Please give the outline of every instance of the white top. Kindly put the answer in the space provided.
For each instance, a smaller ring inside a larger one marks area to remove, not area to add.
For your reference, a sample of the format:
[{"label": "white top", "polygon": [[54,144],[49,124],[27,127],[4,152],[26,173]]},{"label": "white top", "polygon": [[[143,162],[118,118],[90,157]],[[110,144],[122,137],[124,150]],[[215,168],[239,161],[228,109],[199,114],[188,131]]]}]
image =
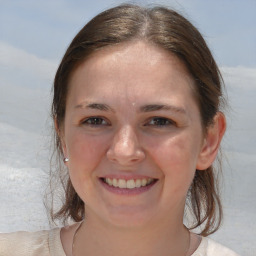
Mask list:
[{"label": "white top", "polygon": [[[62,244],[60,236],[60,232],[61,228],[57,228],[47,231],[28,232],[22,231],[5,234],[0,234],[0,256],[62,256],[66,256]],[[227,248],[206,237],[202,237],[201,243],[197,249],[191,256],[239,256],[239,255]]]}]

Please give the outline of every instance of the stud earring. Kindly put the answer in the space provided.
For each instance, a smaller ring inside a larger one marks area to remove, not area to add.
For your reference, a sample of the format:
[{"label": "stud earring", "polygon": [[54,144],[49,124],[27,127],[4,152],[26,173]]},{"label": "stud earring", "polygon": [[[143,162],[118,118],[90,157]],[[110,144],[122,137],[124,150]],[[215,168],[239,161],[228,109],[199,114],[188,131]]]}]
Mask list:
[{"label": "stud earring", "polygon": [[63,159],[64,163],[65,163],[69,161],[69,158],[65,158]]}]

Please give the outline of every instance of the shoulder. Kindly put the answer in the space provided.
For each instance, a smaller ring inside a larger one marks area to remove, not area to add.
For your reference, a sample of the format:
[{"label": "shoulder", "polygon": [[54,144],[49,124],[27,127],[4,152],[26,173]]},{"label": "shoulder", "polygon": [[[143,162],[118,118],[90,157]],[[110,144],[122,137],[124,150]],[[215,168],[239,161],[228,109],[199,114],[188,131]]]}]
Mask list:
[{"label": "shoulder", "polygon": [[59,237],[58,238],[60,228],[57,229],[32,232],[21,231],[12,233],[0,233],[0,255],[3,256],[18,256],[16,255],[23,256],[35,256],[63,255],[61,254],[52,254],[51,251],[55,251],[60,248],[61,244]]},{"label": "shoulder", "polygon": [[[47,256],[46,252],[48,247],[48,231],[28,232],[23,231],[19,231],[19,232],[0,234],[0,255],[6,256],[25,255],[30,255],[28,256],[37,255],[45,255],[43,254],[39,254],[38,252],[42,253],[44,251]],[[49,256],[49,251],[48,254]]]},{"label": "shoulder", "polygon": [[215,255],[222,256],[240,256],[228,248],[218,243],[211,239],[204,237],[203,237],[201,242],[198,248],[192,255],[193,256],[217,256]]}]

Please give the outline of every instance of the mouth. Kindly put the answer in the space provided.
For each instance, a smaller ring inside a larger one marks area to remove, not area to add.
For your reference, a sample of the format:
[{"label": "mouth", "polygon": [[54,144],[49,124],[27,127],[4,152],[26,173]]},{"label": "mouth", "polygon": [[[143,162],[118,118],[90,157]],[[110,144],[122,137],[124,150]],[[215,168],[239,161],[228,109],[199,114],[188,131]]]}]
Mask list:
[{"label": "mouth", "polygon": [[104,187],[113,192],[122,193],[120,194],[138,193],[146,191],[152,187],[158,180],[158,179],[149,178],[133,179],[125,179],[109,178],[103,177],[99,179],[104,186]]}]

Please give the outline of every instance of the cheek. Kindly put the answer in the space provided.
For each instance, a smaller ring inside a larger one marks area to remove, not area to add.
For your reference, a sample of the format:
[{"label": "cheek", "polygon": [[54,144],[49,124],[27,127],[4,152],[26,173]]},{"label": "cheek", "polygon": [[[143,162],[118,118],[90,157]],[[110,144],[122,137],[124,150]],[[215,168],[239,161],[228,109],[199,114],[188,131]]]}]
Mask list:
[{"label": "cheek", "polygon": [[[176,136],[159,140],[155,142],[152,141],[150,148],[152,149],[152,157],[156,156],[156,158],[160,160],[159,161],[163,163],[167,163],[171,162],[178,165],[185,164],[189,164],[192,160],[192,162],[196,162],[197,154],[198,156],[199,147],[198,142],[196,142],[195,138],[189,135],[184,136],[184,135],[181,136]],[[154,146],[152,145],[154,142]]]},{"label": "cheek", "polygon": [[165,177],[165,180],[171,181],[171,182],[175,181],[177,185],[183,186],[185,181],[186,185],[190,185],[195,173],[198,154],[199,152],[199,143],[200,139],[197,140],[196,137],[189,134],[180,134],[180,135],[165,139],[158,141],[152,145],[153,141],[151,141],[151,157],[157,166],[161,171]]},{"label": "cheek", "polygon": [[105,140],[103,136],[95,136],[89,135],[79,131],[71,133],[68,139],[68,145],[67,143],[68,152],[70,160],[69,165],[70,171],[74,171],[80,175],[86,176],[90,173],[92,173],[99,163],[104,156],[105,150],[104,145],[106,145]]},{"label": "cheek", "polygon": [[104,137],[98,136],[93,136],[86,134],[82,132],[74,131],[67,139],[67,148],[69,156],[68,168],[71,181],[76,191],[82,200],[86,202],[91,198],[95,198],[94,191],[95,183],[96,179],[94,178],[97,174],[97,168],[104,156],[105,150],[104,145],[106,145]]}]

